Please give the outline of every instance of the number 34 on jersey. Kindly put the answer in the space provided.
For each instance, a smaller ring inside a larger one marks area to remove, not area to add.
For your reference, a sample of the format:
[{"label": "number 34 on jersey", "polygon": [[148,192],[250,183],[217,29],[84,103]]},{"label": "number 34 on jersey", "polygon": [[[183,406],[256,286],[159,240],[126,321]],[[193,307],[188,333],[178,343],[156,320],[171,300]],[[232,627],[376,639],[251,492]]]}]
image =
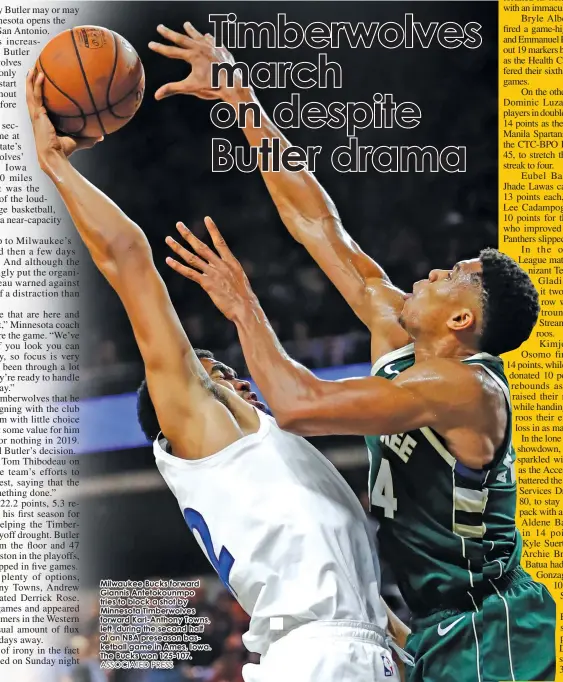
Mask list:
[{"label": "number 34 on jersey", "polygon": [[[371,505],[382,508],[386,518],[393,518],[397,509],[397,500],[394,495],[392,474],[390,462],[382,456],[378,472],[371,494]],[[380,439],[381,443],[386,446],[405,463],[408,463],[410,457],[418,442],[408,434],[400,434],[381,436]],[[373,457],[370,452],[370,459]]]},{"label": "number 34 on jersey", "polygon": [[397,500],[394,496],[392,473],[390,464],[387,459],[382,458],[380,464],[379,470],[372,490],[370,500],[372,506],[376,506],[382,508],[386,518],[393,518],[397,509]]}]

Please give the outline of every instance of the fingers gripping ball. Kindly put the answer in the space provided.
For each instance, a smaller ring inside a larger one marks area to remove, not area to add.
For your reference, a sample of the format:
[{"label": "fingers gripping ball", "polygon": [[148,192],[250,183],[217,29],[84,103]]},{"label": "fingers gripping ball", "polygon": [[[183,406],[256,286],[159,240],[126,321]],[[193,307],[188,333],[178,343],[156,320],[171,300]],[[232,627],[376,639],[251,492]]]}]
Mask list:
[{"label": "fingers gripping ball", "polygon": [[53,123],[58,132],[79,137],[99,137],[114,132],[122,127],[134,116],[142,101],[145,83],[144,69],[136,52],[126,40],[115,32],[96,26],[82,26],[61,32],[44,47],[36,63],[36,69],[44,73],[45,79],[43,88],[44,104]]}]

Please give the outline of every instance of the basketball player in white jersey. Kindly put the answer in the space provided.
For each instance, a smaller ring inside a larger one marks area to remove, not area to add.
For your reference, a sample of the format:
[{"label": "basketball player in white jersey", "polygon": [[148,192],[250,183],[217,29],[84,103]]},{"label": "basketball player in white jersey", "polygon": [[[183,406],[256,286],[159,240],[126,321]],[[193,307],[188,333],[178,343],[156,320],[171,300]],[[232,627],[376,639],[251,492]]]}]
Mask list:
[{"label": "basketball player in white jersey", "polygon": [[158,421],[159,435],[153,446],[158,468],[177,499],[188,525],[222,580],[252,619],[244,640],[248,650],[262,654],[261,664],[245,666],[245,682],[373,682],[398,678],[385,637],[387,618],[380,599],[368,528],[361,505],[336,469],[306,440],[280,430],[275,421],[223,385],[213,382],[195,353],[183,329],[156,267],[145,234],[110,200],[86,180],[67,160],[80,145],[72,138],[58,137],[47,115],[42,98],[43,75],[27,77],[27,99],[40,167],[53,181],[95,263],[121,299],[130,320],[145,366],[147,384]]}]

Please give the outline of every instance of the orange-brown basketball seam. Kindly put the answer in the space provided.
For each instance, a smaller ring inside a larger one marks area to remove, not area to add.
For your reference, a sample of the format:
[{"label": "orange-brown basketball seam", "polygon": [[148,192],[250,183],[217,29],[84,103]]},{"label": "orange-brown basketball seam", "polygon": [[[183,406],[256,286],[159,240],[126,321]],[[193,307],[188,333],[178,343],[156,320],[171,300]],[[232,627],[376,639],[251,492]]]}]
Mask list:
[{"label": "orange-brown basketball seam", "polygon": [[[125,97],[121,98],[118,102],[110,103],[109,108],[110,111],[115,118],[122,119],[126,119],[130,118],[130,115],[125,116],[117,114],[112,109],[117,106],[131,95],[137,88],[144,78],[144,71],[143,73],[136,83],[134,88],[129,91]],[[144,88],[143,91],[144,94]]]},{"label": "orange-brown basketball seam", "polygon": [[68,99],[77,107],[81,114],[77,115],[73,115],[72,118],[83,118],[83,123],[82,128],[75,132],[79,132],[85,127],[87,123],[86,119],[89,114],[85,114],[80,104],[69,95],[60,88],[48,74],[45,69],[43,65],[40,56],[39,58],[39,64],[44,75],[47,80],[63,95]]},{"label": "orange-brown basketball seam", "polygon": [[[92,116],[96,114],[96,112],[101,114],[109,110],[115,118],[130,118],[127,116],[122,116],[114,113],[111,109],[117,106],[127,99],[137,88],[143,79],[144,77],[144,72],[135,84],[125,95],[115,102],[109,104],[111,105],[102,109],[97,109],[93,112],[86,113],[74,115],[70,114],[58,114],[54,111],[52,112],[60,118],[71,119]],[[62,94],[66,96],[74,102],[71,98],[53,83],[53,82],[49,77],[49,79]],[[78,108],[82,111],[82,110],[77,104]]]},{"label": "orange-brown basketball seam", "polygon": [[111,110],[110,97],[110,91],[113,81],[117,67],[118,59],[118,45],[117,40],[115,35],[112,30],[111,34],[112,34],[114,45],[114,61],[111,73],[108,82],[106,94],[106,101],[107,109],[113,114]]},{"label": "orange-brown basketball seam", "polygon": [[78,62],[85,84],[101,130],[103,135],[107,134],[98,111],[96,105],[85,71],[76,42],[74,34],[74,29],[70,30],[73,45]]}]

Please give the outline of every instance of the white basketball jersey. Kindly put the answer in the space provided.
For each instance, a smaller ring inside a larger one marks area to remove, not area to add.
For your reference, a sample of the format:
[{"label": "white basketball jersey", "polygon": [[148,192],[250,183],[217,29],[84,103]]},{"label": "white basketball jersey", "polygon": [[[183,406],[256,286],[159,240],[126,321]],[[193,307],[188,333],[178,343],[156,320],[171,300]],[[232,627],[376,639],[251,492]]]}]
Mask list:
[{"label": "white basketball jersey", "polygon": [[342,477],[320,452],[304,439],[281,430],[272,418],[259,412],[261,424],[257,433],[244,437],[214,455],[198,460],[185,460],[168,453],[166,438],[155,441],[154,452],[158,469],[178,501],[187,523],[218,574],[251,618],[249,630],[243,642],[250,651],[265,654],[271,642],[299,625],[318,620],[340,620],[369,622],[385,630],[386,616],[380,603],[372,545],[365,514],[356,496]]}]

